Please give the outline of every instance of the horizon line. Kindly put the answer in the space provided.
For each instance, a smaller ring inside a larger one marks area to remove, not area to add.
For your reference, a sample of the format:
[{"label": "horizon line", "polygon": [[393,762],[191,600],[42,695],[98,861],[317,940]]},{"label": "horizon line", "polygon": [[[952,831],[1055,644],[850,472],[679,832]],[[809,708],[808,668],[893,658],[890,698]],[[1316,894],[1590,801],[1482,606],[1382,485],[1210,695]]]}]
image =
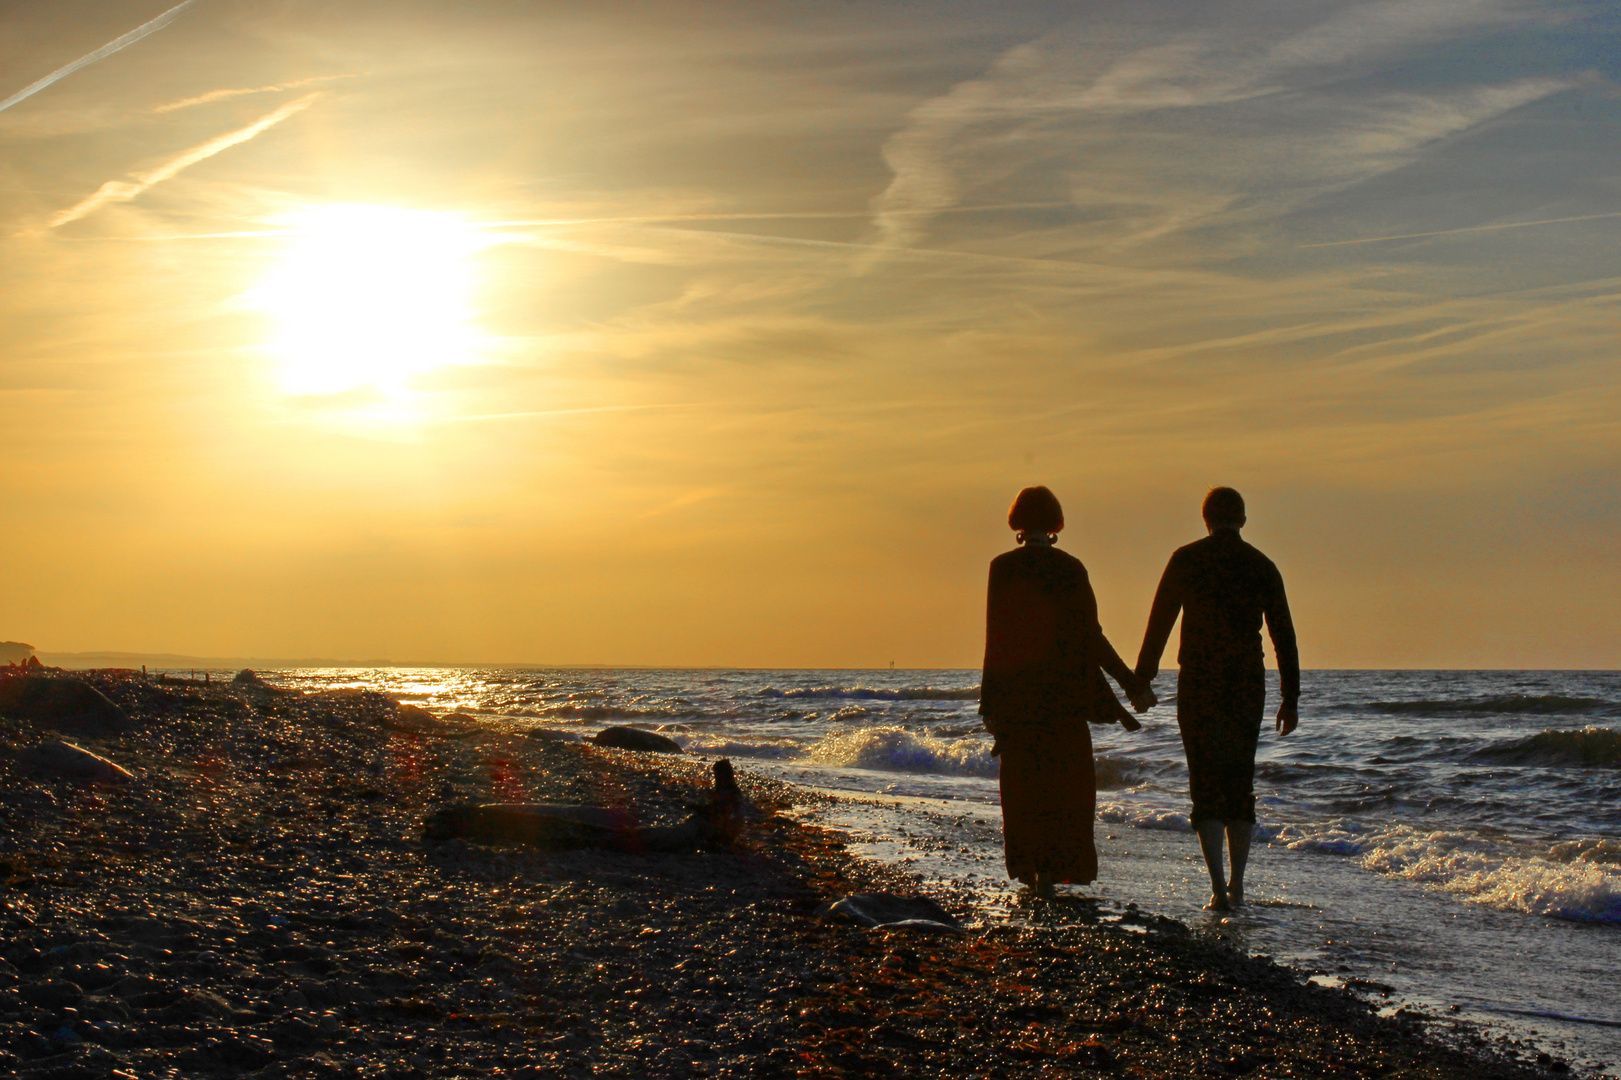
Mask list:
[{"label": "horizon line", "polygon": [[[99,650],[74,652],[34,650],[42,663],[52,660],[153,660],[185,662],[171,666],[165,662],[163,670],[186,668],[218,670],[232,669],[281,670],[300,668],[368,669],[385,668],[453,668],[564,670],[587,669],[595,670],[746,671],[949,671],[958,672],[977,671],[979,667],[922,666],[910,667],[858,667],[843,665],[804,665],[800,666],[717,664],[685,664],[511,661],[499,662],[473,661],[399,661],[388,659],[348,660],[328,657],[280,658],[246,656],[211,656],[120,650]],[[1616,672],[1621,669],[1574,667],[1302,667],[1302,671],[1324,672],[1427,671],[1439,672],[1516,671]],[[81,670],[98,670],[96,666],[86,665]],[[1162,674],[1179,670],[1175,668],[1163,668]],[[52,662],[46,666],[67,666]]]}]

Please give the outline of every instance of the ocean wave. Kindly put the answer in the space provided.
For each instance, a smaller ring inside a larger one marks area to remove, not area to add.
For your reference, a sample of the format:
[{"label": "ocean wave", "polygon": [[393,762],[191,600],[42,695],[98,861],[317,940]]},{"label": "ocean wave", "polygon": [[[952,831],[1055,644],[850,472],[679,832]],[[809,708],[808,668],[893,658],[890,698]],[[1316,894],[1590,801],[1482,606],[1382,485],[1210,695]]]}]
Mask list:
[{"label": "ocean wave", "polygon": [[715,757],[746,758],[769,760],[790,760],[802,757],[806,754],[802,748],[781,743],[761,742],[744,742],[703,736],[677,735],[674,739],[689,753],[697,753]]},{"label": "ocean wave", "polygon": [[1621,708],[1621,704],[1603,699],[1557,695],[1503,695],[1475,698],[1429,700],[1368,702],[1364,707],[1368,710],[1395,715],[1421,715],[1474,713],[1538,715],[1613,713]]},{"label": "ocean wave", "polygon": [[980,687],[960,688],[915,687],[897,688],[879,688],[863,686],[778,689],[768,686],[758,692],[760,697],[780,699],[847,699],[870,700],[948,700],[978,701]]},{"label": "ocean wave", "polygon": [[1099,755],[1094,758],[1095,772],[1095,782],[1097,790],[1113,790],[1132,786],[1137,783],[1141,772],[1139,764],[1135,760]]},{"label": "ocean wave", "polygon": [[606,705],[584,705],[567,704],[512,711],[508,714],[544,719],[559,719],[589,721],[608,720],[641,720],[654,719],[663,722],[706,718],[706,714],[700,710],[669,708],[640,708]]},{"label": "ocean wave", "polygon": [[1366,870],[1446,890],[1469,902],[1501,909],[1587,922],[1621,923],[1621,867],[1610,861],[1618,853],[1601,841],[1589,842],[1573,852],[1568,841],[1541,853],[1528,854],[1473,835],[1443,831],[1424,831],[1401,825],[1371,831],[1355,821],[1341,821],[1310,826],[1289,825],[1276,828],[1272,841],[1296,850],[1311,850],[1354,857]]},{"label": "ocean wave", "polygon": [[928,773],[993,778],[999,775],[999,762],[989,754],[990,744],[986,741],[970,738],[947,740],[893,726],[880,726],[827,735],[811,749],[810,754],[824,764],[831,766],[901,772]]},{"label": "ocean wave", "polygon": [[1502,742],[1473,751],[1469,756],[1475,760],[1501,764],[1537,764],[1597,767],[1621,767],[1621,732],[1597,726],[1588,726],[1578,730],[1549,730],[1524,738]]}]

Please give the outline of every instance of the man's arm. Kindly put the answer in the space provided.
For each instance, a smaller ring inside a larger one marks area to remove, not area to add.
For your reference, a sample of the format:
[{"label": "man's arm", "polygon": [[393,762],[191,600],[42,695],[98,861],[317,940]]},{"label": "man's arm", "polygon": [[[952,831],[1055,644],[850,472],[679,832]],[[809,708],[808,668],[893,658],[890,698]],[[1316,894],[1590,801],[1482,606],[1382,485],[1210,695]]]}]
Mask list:
[{"label": "man's arm", "polygon": [[1158,674],[1160,660],[1172,629],[1183,606],[1183,590],[1177,561],[1174,555],[1163,573],[1156,593],[1135,669],[1136,675],[1147,683]]},{"label": "man's arm", "polygon": [[1300,670],[1296,634],[1281,577],[1274,568],[1274,585],[1272,598],[1265,610],[1265,617],[1279,673],[1281,701],[1276,721],[1278,733],[1285,736],[1294,730],[1298,723],[1298,702],[1300,694]]}]

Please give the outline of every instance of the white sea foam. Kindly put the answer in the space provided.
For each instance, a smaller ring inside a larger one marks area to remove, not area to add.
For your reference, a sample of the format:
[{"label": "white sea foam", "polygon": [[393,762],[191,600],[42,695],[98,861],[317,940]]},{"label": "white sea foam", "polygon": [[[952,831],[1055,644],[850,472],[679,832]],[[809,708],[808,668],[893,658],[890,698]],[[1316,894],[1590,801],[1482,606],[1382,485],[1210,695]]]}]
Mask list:
[{"label": "white sea foam", "polygon": [[1461,832],[1418,830],[1404,824],[1374,829],[1350,819],[1316,825],[1289,825],[1276,828],[1275,841],[1296,850],[1313,850],[1354,857],[1367,870],[1450,891],[1467,901],[1502,909],[1590,922],[1621,923],[1621,868],[1605,859],[1610,853],[1603,843],[1590,845],[1562,843],[1541,852],[1518,851],[1496,841]]},{"label": "white sea foam", "polygon": [[989,742],[973,738],[943,739],[893,726],[881,726],[825,735],[811,750],[811,755],[824,765],[901,772],[922,772],[961,776],[996,777],[999,769],[998,761],[989,754]]},{"label": "white sea foam", "polygon": [[1188,814],[1162,808],[1136,803],[1110,803],[1099,804],[1097,811],[1097,820],[1111,824],[1122,824],[1138,828],[1168,831],[1186,831],[1192,829]]}]

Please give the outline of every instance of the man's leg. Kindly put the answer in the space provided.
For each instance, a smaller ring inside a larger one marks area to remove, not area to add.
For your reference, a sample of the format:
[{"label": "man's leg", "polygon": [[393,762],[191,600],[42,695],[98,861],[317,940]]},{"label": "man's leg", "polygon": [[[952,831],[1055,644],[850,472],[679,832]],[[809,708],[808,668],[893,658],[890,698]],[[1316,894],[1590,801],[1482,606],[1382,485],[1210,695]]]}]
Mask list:
[{"label": "man's leg", "polygon": [[1254,824],[1247,821],[1225,822],[1225,828],[1230,854],[1232,870],[1227,886],[1228,903],[1233,906],[1241,905],[1244,901],[1244,875],[1252,839]]},{"label": "man's leg", "polygon": [[1196,826],[1202,851],[1212,883],[1212,897],[1205,910],[1226,911],[1231,907],[1224,868],[1223,843],[1227,825],[1219,819],[1207,818],[1199,821]]}]

